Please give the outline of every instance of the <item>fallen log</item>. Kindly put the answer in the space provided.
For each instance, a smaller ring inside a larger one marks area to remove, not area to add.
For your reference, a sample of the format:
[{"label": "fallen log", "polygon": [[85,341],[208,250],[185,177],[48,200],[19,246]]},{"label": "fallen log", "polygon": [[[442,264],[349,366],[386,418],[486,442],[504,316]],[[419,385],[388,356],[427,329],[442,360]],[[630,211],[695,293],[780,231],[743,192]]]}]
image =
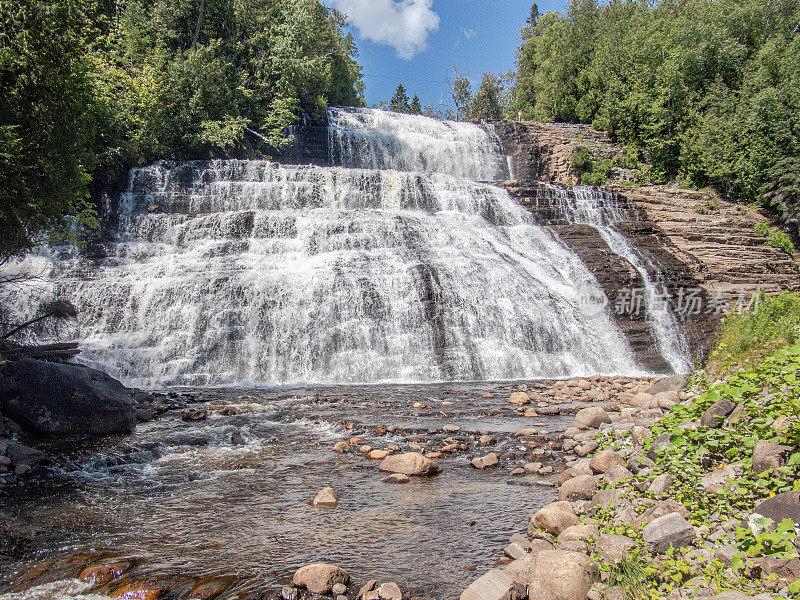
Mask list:
[{"label": "fallen log", "polygon": [[51,362],[64,362],[77,355],[81,352],[77,342],[69,342],[67,343],[59,343],[31,346],[9,346],[0,348],[0,357],[6,360],[16,360],[27,358],[50,361]]}]

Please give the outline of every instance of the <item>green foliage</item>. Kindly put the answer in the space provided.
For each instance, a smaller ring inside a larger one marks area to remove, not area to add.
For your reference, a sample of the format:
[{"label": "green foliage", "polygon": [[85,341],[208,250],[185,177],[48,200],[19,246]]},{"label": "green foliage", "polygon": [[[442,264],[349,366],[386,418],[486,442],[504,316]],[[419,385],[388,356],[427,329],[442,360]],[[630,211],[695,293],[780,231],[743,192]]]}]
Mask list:
[{"label": "green foliage", "polygon": [[210,156],[265,156],[287,143],[287,128],[302,110],[319,117],[329,105],[363,105],[363,88],[353,37],[343,32],[345,17],[316,0],[122,0],[118,2],[87,0],[34,0],[22,3],[0,0],[0,79],[4,84],[0,102],[0,224],[5,235],[0,243],[0,255],[27,249],[41,233],[64,225],[64,215],[76,216],[82,224],[73,232],[96,224],[96,215],[84,205],[90,181],[101,185],[117,179],[127,168],[159,158],[206,158]]},{"label": "green foliage", "polygon": [[649,3],[636,0],[618,0],[601,5],[595,0],[570,0],[567,12],[543,14],[525,28],[524,42],[518,52],[518,69],[513,106],[533,120],[589,123],[608,132],[627,146],[638,148],[653,167],[647,178],[656,183],[685,179],[697,188],[712,184],[731,198],[749,202],[761,197],[781,211],[787,221],[797,227],[800,192],[800,89],[800,5],[794,0],[673,0]]},{"label": "green foliage", "polygon": [[768,238],[765,242],[768,246],[780,249],[788,254],[792,255],[794,251],[794,246],[789,235],[785,232],[772,227],[766,221],[760,221],[755,226],[755,230],[757,234],[763,237]]},{"label": "green foliage", "polygon": [[571,166],[578,171],[590,171],[593,167],[593,158],[589,149],[585,147],[581,146],[574,151],[570,159]]},{"label": "green foliage", "polygon": [[718,342],[710,357],[710,362],[716,377],[723,377],[743,367],[753,367],[767,355],[788,344],[800,344],[800,296],[796,293],[784,293],[773,297],[761,296],[756,310],[748,311],[738,315],[735,311],[727,315],[719,327]]},{"label": "green foliage", "polygon": [[590,172],[582,174],[580,181],[582,185],[587,185],[600,186],[605,185],[613,170],[612,159],[604,159],[593,164]]},{"label": "green foliage", "polygon": [[483,120],[498,121],[502,119],[504,111],[502,103],[503,86],[500,78],[490,73],[484,73],[478,90],[472,97],[470,101],[469,118],[473,120]]},{"label": "green foliage", "polygon": [[410,113],[419,115],[423,114],[423,109],[419,97],[415,94],[412,100],[410,107]]}]

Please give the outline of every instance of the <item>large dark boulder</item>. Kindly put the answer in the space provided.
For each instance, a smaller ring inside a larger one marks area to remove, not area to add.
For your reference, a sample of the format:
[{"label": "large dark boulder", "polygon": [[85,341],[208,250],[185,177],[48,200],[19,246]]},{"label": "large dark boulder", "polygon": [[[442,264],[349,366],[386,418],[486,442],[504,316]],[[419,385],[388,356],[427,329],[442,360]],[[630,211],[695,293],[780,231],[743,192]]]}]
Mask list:
[{"label": "large dark boulder", "polygon": [[135,404],[128,389],[106,373],[80,365],[55,363],[27,359],[4,363],[0,369],[0,408],[5,416],[13,420],[31,433],[49,435],[93,434],[97,435],[132,431],[137,422]]}]

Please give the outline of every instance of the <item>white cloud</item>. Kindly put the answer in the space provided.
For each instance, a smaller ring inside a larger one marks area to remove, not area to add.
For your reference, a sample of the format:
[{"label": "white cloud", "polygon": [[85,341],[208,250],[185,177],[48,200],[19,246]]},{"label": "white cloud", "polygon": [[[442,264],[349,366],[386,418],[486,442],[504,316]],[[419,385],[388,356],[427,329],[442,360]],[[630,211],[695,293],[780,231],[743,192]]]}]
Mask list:
[{"label": "white cloud", "polygon": [[461,29],[465,39],[469,40],[477,35],[477,31],[476,30],[471,28],[467,29],[463,27]]},{"label": "white cloud", "polygon": [[337,9],[348,15],[351,22],[358,30],[361,37],[394,47],[399,57],[407,60],[427,48],[427,37],[429,32],[438,30],[440,19],[438,14],[432,10],[432,0],[331,0]]}]

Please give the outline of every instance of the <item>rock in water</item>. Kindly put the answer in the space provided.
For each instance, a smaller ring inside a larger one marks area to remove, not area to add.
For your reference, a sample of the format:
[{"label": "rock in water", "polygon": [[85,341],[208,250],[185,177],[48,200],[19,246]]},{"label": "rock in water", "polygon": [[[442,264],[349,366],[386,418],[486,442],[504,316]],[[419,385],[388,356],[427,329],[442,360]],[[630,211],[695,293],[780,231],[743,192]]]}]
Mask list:
[{"label": "rock in water", "polygon": [[54,363],[29,359],[5,363],[0,370],[0,407],[5,415],[33,433],[48,435],[92,434],[99,435],[132,431],[137,423],[136,408],[128,389],[119,382],[103,372],[80,365]]},{"label": "rock in water", "polygon": [[471,466],[477,469],[485,469],[498,464],[500,459],[496,453],[490,453],[483,457],[473,459],[471,462]]},{"label": "rock in water", "polygon": [[432,460],[415,451],[407,453],[389,456],[382,461],[379,466],[379,470],[383,472],[394,473],[400,473],[409,476],[430,476],[439,474],[442,470],[440,466]]},{"label": "rock in water", "polygon": [[387,483],[404,484],[410,481],[409,477],[403,474],[398,473],[394,473],[382,479],[382,483]]},{"label": "rock in water", "polygon": [[302,567],[296,571],[293,578],[293,582],[295,586],[304,588],[313,594],[326,594],[331,592],[333,585],[340,583],[348,586],[350,579],[348,572],[341,568],[331,564],[321,563],[316,563]]},{"label": "rock in water", "polygon": [[332,487],[326,487],[316,494],[312,501],[312,506],[329,507],[334,507],[338,505],[338,496]]}]

